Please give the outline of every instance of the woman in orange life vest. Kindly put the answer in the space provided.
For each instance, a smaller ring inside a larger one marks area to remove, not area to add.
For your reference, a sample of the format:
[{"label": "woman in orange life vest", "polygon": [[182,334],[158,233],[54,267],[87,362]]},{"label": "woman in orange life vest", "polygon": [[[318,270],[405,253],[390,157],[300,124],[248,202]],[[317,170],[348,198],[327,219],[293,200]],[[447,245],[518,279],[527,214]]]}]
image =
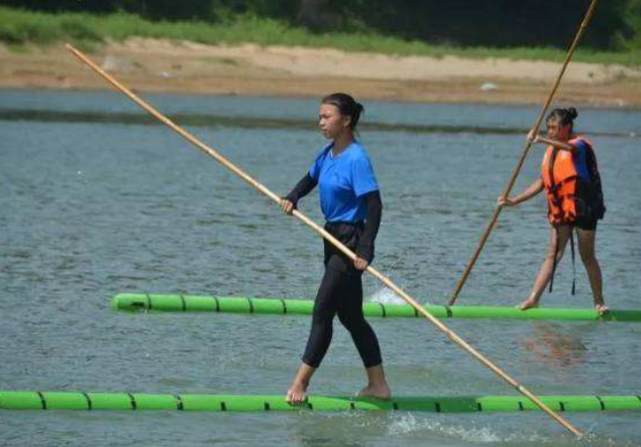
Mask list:
[{"label": "woman in orange life vest", "polygon": [[534,286],[528,298],[518,306],[523,310],[537,307],[543,291],[552,280],[556,266],[562,257],[568,241],[575,230],[577,234],[581,258],[588,274],[595,308],[601,314],[609,311],[602,296],[602,279],[600,267],[595,255],[595,241],[597,221],[602,218],[605,211],[601,188],[601,184],[592,143],[582,136],[575,135],[573,131],[574,120],[578,115],[574,108],[553,110],[546,118],[547,130],[547,139],[531,132],[527,139],[533,143],[544,143],[548,145],[541,168],[541,177],[520,194],[513,198],[499,199],[498,205],[512,207],[530,199],[545,190],[548,204],[548,215],[551,226],[548,252],[535,280]]}]

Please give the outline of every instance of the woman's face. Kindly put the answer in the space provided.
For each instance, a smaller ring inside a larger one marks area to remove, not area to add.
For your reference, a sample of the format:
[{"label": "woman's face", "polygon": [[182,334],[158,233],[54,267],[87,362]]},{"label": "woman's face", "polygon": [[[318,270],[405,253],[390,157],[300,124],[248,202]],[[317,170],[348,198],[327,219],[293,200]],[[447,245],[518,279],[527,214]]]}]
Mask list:
[{"label": "woman's face", "polygon": [[547,138],[563,141],[569,140],[570,128],[572,128],[568,125],[563,125],[558,119],[553,117],[547,121]]},{"label": "woman's face", "polygon": [[335,105],[328,104],[321,104],[319,111],[319,127],[326,139],[335,139],[336,137],[349,130],[350,118],[349,116],[343,116]]}]

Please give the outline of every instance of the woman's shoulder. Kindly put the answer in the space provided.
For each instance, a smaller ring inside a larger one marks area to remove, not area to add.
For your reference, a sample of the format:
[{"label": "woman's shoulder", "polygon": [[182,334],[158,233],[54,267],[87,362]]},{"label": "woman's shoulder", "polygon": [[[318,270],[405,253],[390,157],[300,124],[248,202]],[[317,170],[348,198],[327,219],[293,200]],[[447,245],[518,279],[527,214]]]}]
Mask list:
[{"label": "woman's shoulder", "polygon": [[353,160],[362,159],[369,159],[368,153],[361,143],[355,140],[351,144],[350,150],[347,152],[350,154],[350,158],[355,159]]},{"label": "woman's shoulder", "polygon": [[582,134],[578,135],[576,135],[572,140],[574,143],[574,145],[582,149],[587,148],[585,147],[593,148],[593,142],[586,135]]}]

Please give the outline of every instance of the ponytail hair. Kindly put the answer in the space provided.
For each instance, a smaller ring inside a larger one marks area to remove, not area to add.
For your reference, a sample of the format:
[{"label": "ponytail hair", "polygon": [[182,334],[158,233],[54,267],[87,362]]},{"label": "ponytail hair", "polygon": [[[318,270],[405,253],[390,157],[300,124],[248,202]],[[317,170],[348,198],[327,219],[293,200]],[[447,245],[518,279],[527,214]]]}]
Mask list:
[{"label": "ponytail hair", "polygon": [[362,104],[357,102],[352,96],[344,93],[334,93],[324,97],[321,102],[321,104],[327,104],[335,106],[339,111],[341,115],[350,117],[350,122],[349,127],[354,132],[361,116],[364,112],[364,108]]}]

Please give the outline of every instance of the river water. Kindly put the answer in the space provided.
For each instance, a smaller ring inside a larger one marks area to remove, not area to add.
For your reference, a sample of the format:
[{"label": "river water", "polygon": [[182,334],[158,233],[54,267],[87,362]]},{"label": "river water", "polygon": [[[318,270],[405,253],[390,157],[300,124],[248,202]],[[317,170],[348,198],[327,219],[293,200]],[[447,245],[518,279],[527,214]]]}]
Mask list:
[{"label": "river water", "polygon": [[[121,314],[109,309],[110,297],[119,292],[184,293],[313,299],[322,274],[321,242],[314,233],[162,125],[155,125],[118,93],[0,90],[0,388],[7,390],[47,390],[178,393],[284,394],[298,365],[310,324],[306,317],[205,314]],[[360,139],[372,158],[385,205],[374,265],[422,303],[444,304],[464,268],[523,147],[525,134],[538,112],[534,107],[411,104],[367,101]],[[641,446],[638,413],[567,413],[566,418],[592,436],[579,443],[543,414],[304,413],[268,414],[129,412],[0,412],[0,445],[67,446],[285,445],[302,446],[552,446]],[[487,320],[449,320],[449,326],[532,391],[543,394],[641,394],[640,326],[635,324],[563,323]],[[306,171],[325,141],[315,128],[316,100],[221,96],[145,95],[149,101],[275,192],[284,195]],[[641,111],[582,109],[576,125],[596,143],[608,211],[599,228],[597,250],[603,268],[606,300],[612,308],[639,308],[639,274],[641,262]],[[418,320],[373,320],[395,395],[514,394],[511,389],[430,325]],[[506,209],[458,303],[514,305],[526,296],[545,251],[547,228],[543,196],[515,209]],[[328,354],[309,391],[318,394],[352,394],[365,384],[356,350],[343,328],[337,330]],[[544,306],[587,307],[592,303],[586,273],[577,261],[577,296],[571,296],[572,266],[568,255],[559,266],[553,294],[543,296]],[[536,178],[543,147],[534,147],[515,188],[519,191]],[[366,300],[398,301],[372,278],[365,278]],[[321,223],[316,193],[301,202],[301,210]]]}]

